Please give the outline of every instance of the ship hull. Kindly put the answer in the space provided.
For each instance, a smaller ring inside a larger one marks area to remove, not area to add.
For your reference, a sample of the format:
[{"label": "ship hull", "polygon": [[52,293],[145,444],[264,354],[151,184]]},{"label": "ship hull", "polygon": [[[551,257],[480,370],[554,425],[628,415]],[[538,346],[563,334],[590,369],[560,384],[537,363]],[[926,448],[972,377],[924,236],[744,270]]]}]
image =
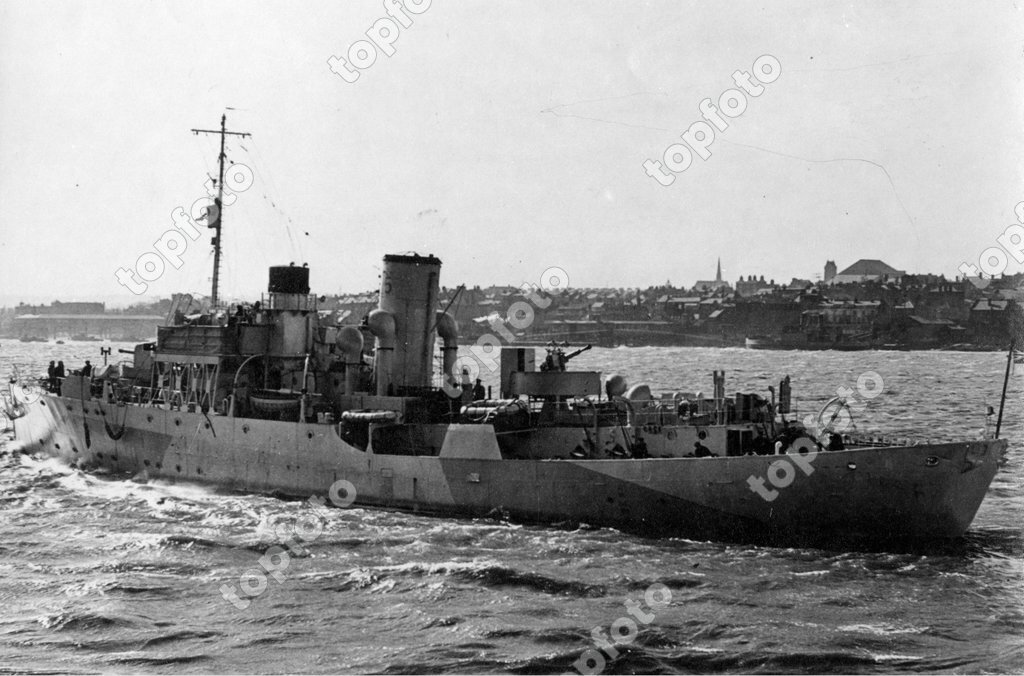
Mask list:
[{"label": "ship hull", "polygon": [[1004,457],[1006,441],[990,440],[823,452],[813,456],[760,456],[628,459],[501,459],[491,425],[439,425],[433,447],[423,447],[424,455],[390,455],[361,451],[342,440],[335,425],[244,419],[44,395],[23,405],[14,430],[24,452],[54,456],[72,466],[130,476],[144,472],[151,478],[207,483],[231,490],[303,497],[326,495],[334,482],[344,479],[355,487],[355,503],[427,513],[476,517],[497,515],[528,521],[609,526],[646,534],[745,542],[846,544],[944,540],[964,535]]}]

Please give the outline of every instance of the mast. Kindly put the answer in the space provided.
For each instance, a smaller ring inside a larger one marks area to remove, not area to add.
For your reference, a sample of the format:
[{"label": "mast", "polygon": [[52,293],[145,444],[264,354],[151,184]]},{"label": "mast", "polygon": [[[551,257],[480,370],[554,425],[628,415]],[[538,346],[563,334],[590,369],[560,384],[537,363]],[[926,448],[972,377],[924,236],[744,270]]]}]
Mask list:
[{"label": "mast", "polygon": [[226,113],[222,117],[220,130],[191,129],[197,135],[201,133],[220,134],[219,175],[217,182],[217,196],[215,200],[215,221],[212,225],[208,222],[207,227],[215,230],[212,241],[214,252],[211,303],[213,309],[217,308],[218,300],[219,272],[222,244],[223,192],[224,181],[225,141],[226,135],[236,135],[244,138],[251,135],[247,133],[226,131]]},{"label": "mast", "polygon": [[1015,353],[1016,338],[1011,339],[1003,385],[998,416],[995,433],[995,438],[998,439],[1000,433],[1006,397],[1007,387]]}]

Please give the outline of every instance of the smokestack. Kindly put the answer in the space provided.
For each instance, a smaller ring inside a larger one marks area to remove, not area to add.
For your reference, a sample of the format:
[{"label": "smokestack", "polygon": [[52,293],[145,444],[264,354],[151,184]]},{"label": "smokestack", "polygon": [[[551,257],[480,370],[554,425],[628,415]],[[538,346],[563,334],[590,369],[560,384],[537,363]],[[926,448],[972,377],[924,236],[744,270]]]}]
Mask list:
[{"label": "smokestack", "polygon": [[350,395],[354,393],[359,371],[364,343],[362,332],[356,326],[344,326],[340,330],[336,339],[336,345],[343,356],[345,368],[345,381],[344,394]]},{"label": "smokestack", "polygon": [[393,376],[394,360],[396,341],[396,321],[392,313],[382,309],[377,309],[370,312],[367,319],[368,327],[376,338],[375,359],[375,375],[377,383],[377,396],[387,396],[389,387],[394,381]]},{"label": "smokestack", "polygon": [[433,326],[439,294],[439,277],[441,261],[433,256],[411,255],[385,255],[383,265],[379,309],[390,313],[394,321],[394,351],[389,380],[397,388],[428,388],[431,384],[434,337]]}]

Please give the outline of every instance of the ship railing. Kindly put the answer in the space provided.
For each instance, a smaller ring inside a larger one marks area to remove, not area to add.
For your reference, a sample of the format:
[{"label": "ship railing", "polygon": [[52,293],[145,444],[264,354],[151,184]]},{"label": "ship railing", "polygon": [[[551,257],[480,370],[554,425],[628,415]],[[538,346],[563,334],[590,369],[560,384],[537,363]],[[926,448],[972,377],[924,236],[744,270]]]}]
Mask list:
[{"label": "ship railing", "polygon": [[850,448],[873,448],[896,447],[905,447],[919,445],[926,442],[917,439],[899,438],[895,438],[879,435],[865,436],[843,435],[844,445]]},{"label": "ship railing", "polygon": [[264,309],[273,310],[304,311],[316,311],[318,307],[318,297],[314,294],[292,294],[271,292],[261,294],[262,305]]}]

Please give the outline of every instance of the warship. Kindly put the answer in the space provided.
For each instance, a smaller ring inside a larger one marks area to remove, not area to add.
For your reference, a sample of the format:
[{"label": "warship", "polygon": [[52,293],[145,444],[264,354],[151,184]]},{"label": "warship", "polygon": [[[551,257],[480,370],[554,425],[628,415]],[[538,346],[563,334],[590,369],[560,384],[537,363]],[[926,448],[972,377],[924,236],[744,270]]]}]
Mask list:
[{"label": "warship", "polygon": [[496,369],[497,392],[484,392],[469,380],[466,355],[459,356],[458,325],[439,305],[440,260],[432,255],[384,255],[378,306],[357,325],[338,325],[310,291],[308,267],[292,265],[270,267],[267,290],[257,302],[229,307],[217,305],[217,268],[223,212],[216,198],[213,305],[195,314],[190,297],[178,295],[154,342],[137,344],[129,362],[38,384],[14,378],[5,397],[20,452],[53,456],[76,468],[113,474],[206,483],[232,490],[302,498],[327,494],[343,481],[352,504],[446,516],[504,518],[528,522],[605,526],[645,534],[740,542],[817,543],[949,541],[965,534],[1004,458],[1008,443],[995,435],[949,443],[889,442],[840,434],[824,409],[811,427],[792,419],[789,378],[765,393],[725,393],[725,372],[714,372],[712,397],[682,390],[656,394],[641,382],[630,387],[623,376],[568,368],[577,353],[553,343],[542,360],[533,346],[491,345],[486,367]]}]

